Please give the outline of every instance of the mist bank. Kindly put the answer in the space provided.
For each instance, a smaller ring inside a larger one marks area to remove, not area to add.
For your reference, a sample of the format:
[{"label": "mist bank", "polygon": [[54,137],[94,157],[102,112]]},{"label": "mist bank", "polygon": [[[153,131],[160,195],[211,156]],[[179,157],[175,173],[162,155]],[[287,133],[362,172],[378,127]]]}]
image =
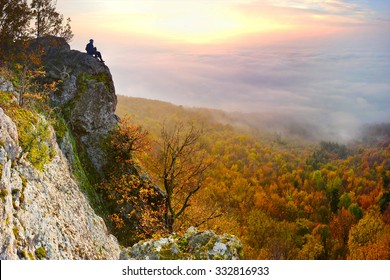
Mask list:
[{"label": "mist bank", "polygon": [[215,121],[224,124],[230,125],[239,129],[250,130],[255,133],[272,135],[280,140],[303,140],[313,142],[328,141],[333,142],[346,143],[358,141],[372,144],[379,142],[390,142],[390,122],[379,122],[363,123],[345,116],[341,113],[326,117],[320,115],[310,114],[302,114],[298,115],[276,112],[255,113],[233,112],[229,112],[210,109],[192,108],[190,109],[203,112],[208,111]]},{"label": "mist bank", "polygon": [[190,107],[204,107],[239,113],[232,113],[237,117],[233,120],[243,125],[284,134],[307,137],[314,140],[325,139],[346,142],[359,137],[361,127],[370,124],[390,122],[389,108],[390,104],[389,96],[390,84],[388,77],[390,66],[390,53],[382,48],[370,48],[363,44],[342,44],[338,41],[332,45],[328,44],[313,46],[313,42],[306,44],[302,42],[294,46],[288,45],[266,46],[256,45],[235,47],[227,46],[206,51],[183,49],[179,52],[171,52],[165,49],[156,52],[151,50],[144,55],[140,55],[135,58],[129,53],[131,60],[118,74],[117,83],[121,93],[131,96],[161,100]]},{"label": "mist bank", "polygon": [[268,46],[226,47],[215,50],[199,51],[184,49],[179,52],[171,52],[163,49],[156,52],[151,50],[145,54],[140,54],[135,58],[129,53],[130,59],[117,75],[116,84],[120,92],[127,95],[160,100],[188,106],[205,107],[224,110],[231,112],[259,113],[266,116],[274,113],[301,121],[314,122],[315,126],[331,133],[331,128],[338,127],[338,134],[343,139],[350,138],[350,134],[361,124],[390,121],[389,108],[390,104],[389,96],[390,84],[388,78],[390,66],[390,55],[387,50],[366,48],[360,44],[358,49],[338,44],[328,48],[317,46]]},{"label": "mist bank", "polygon": [[118,95],[118,101],[117,112],[120,116],[124,112],[131,112],[138,116],[142,116],[143,119],[148,118],[150,122],[162,122],[169,119],[174,115],[177,118],[184,121],[194,119],[207,123],[215,123],[230,126],[238,130],[246,131],[256,135],[265,135],[281,141],[288,140],[292,140],[314,142],[327,141],[343,143],[358,141],[373,144],[379,142],[390,142],[390,122],[378,122],[364,123],[345,118],[341,113],[328,117],[313,113],[309,114],[302,113],[298,114],[283,113],[276,111],[271,111],[262,113],[232,112],[216,109],[201,107],[194,107],[179,105],[163,101]]}]

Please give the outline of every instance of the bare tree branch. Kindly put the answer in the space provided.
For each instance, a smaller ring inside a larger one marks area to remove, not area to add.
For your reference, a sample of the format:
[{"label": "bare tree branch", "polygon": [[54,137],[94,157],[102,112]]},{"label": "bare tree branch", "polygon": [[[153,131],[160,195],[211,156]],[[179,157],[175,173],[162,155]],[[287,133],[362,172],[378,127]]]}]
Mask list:
[{"label": "bare tree branch", "polygon": [[202,188],[206,170],[209,168],[210,164],[207,160],[206,154],[199,142],[204,130],[196,127],[192,124],[188,125],[181,123],[176,124],[169,130],[164,122],[161,131],[161,143],[158,144],[159,149],[153,164],[156,173],[160,179],[166,193],[166,217],[168,229],[172,230],[176,219],[182,215],[190,205],[191,198]]}]

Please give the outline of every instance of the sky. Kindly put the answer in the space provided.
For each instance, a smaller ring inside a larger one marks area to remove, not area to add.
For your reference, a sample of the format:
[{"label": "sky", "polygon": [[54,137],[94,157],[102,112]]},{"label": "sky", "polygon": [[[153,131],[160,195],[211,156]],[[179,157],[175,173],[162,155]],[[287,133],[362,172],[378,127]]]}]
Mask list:
[{"label": "sky", "polygon": [[348,138],[360,124],[390,121],[390,30],[390,1],[384,0],[179,0],[57,0],[57,9],[66,17],[71,17],[74,39],[70,44],[72,48],[83,51],[90,38],[94,39],[113,75],[117,94],[161,100],[185,106],[204,107],[251,113],[278,114],[290,119],[309,121],[325,130],[336,130],[339,138]]}]

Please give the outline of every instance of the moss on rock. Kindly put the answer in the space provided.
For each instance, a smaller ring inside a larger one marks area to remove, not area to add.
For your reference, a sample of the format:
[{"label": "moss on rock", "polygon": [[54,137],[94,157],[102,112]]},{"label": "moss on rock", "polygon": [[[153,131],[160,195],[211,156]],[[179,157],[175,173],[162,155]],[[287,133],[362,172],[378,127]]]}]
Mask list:
[{"label": "moss on rock", "polygon": [[51,132],[49,128],[50,124],[45,120],[43,116],[36,115],[31,111],[25,108],[14,106],[12,109],[8,110],[8,114],[12,117],[17,126],[19,143],[24,153],[27,153],[27,160],[31,162],[35,168],[41,171],[44,169],[44,165],[50,162],[55,155],[54,150],[50,145]]},{"label": "moss on rock", "polygon": [[39,247],[39,248],[35,250],[35,255],[37,259],[41,260],[45,258],[46,258],[46,253],[47,255],[45,248],[43,247]]},{"label": "moss on rock", "polygon": [[173,234],[167,237],[156,240],[141,241],[130,248],[123,249],[120,258],[123,259],[135,259],[140,260],[144,259],[161,260],[236,260],[242,258],[242,244],[239,239],[232,235],[225,234],[221,236],[210,230],[202,231],[200,232],[193,227],[190,227],[184,235]]}]

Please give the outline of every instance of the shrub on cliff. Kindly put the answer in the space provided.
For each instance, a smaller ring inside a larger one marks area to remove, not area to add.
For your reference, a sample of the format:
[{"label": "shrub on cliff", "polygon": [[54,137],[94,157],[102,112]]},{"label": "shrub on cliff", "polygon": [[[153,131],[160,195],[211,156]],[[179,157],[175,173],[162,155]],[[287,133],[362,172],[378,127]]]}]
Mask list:
[{"label": "shrub on cliff", "polygon": [[129,246],[143,239],[152,237],[156,233],[164,231],[163,217],[165,204],[163,196],[157,187],[153,186],[151,182],[146,176],[142,176],[140,169],[135,164],[135,154],[144,152],[149,149],[148,132],[143,130],[141,126],[133,125],[128,118],[123,118],[116,127],[110,134],[107,141],[106,148],[111,158],[111,164],[107,168],[110,175],[98,185],[106,202],[107,202],[114,233],[122,245]]}]

